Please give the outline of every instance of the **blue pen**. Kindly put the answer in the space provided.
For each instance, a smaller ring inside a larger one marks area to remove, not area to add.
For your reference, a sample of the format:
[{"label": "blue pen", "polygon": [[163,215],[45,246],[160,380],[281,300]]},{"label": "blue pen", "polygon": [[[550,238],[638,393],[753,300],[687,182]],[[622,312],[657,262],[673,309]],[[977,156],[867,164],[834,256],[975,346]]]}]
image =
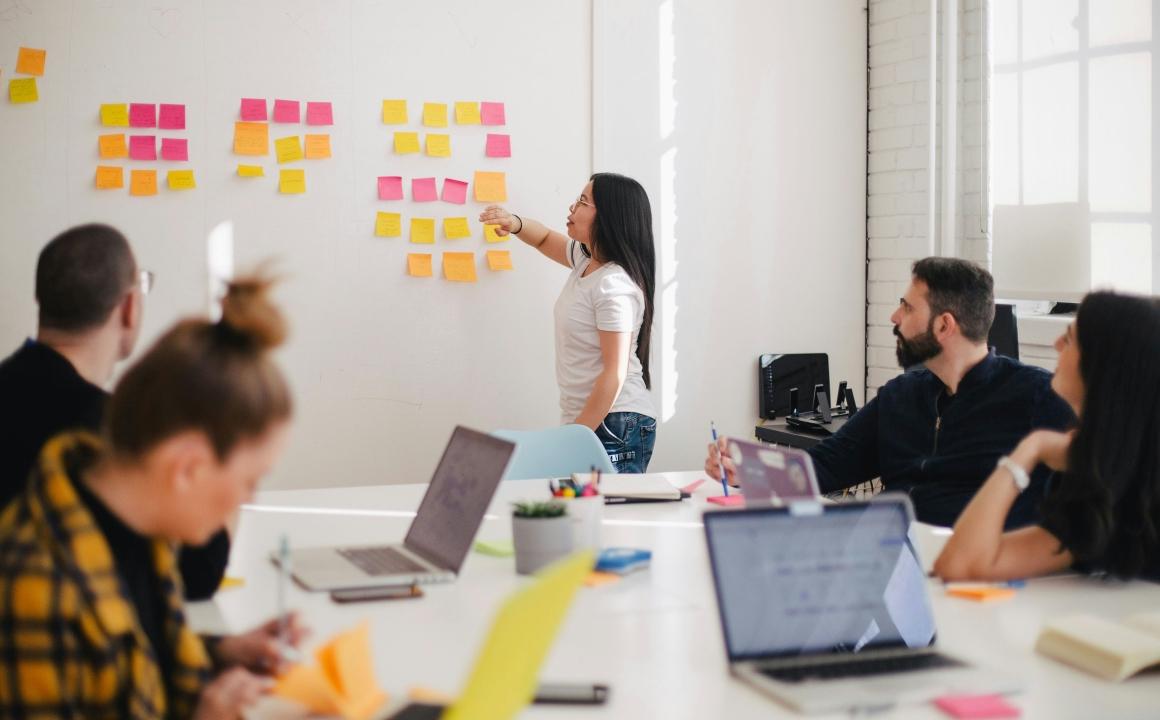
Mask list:
[{"label": "blue pen", "polygon": [[[724,496],[729,496],[726,470],[725,469],[723,455],[721,457],[721,476],[720,480],[722,485]],[[711,420],[711,434],[714,445],[717,444],[718,437],[714,422]]]}]

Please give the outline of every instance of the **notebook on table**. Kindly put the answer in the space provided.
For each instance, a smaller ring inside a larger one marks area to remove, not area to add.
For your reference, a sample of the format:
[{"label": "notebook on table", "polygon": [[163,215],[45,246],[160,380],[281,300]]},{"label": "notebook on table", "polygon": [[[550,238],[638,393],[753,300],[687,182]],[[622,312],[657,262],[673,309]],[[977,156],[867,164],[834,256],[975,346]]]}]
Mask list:
[{"label": "notebook on table", "polygon": [[[687,496],[669,481],[665,475],[660,473],[630,474],[623,473],[600,476],[599,492],[604,496],[606,504],[613,504],[637,502],[651,502],[678,501]],[[585,472],[584,477],[589,477]]]}]

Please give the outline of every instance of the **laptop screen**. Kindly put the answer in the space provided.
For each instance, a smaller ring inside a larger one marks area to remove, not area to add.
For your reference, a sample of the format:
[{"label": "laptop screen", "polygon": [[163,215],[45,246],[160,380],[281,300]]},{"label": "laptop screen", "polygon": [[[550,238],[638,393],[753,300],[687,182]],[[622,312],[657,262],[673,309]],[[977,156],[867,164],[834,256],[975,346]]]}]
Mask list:
[{"label": "laptop screen", "polygon": [[810,504],[810,508],[777,508],[705,513],[704,523],[727,651],[730,661],[815,654],[850,653],[887,647],[924,647],[934,643],[935,627],[926,591],[924,573],[908,534],[910,515],[906,499],[828,505]]},{"label": "laptop screen", "polygon": [[729,450],[747,504],[766,502],[774,498],[786,500],[813,498],[819,494],[817,477],[810,455],[805,451],[789,448],[777,447],[762,443],[754,443],[730,439]]},{"label": "laptop screen", "polygon": [[456,427],[446,448],[404,541],[405,546],[440,567],[458,572],[467,554],[484,515],[515,448],[513,443],[463,427]]}]

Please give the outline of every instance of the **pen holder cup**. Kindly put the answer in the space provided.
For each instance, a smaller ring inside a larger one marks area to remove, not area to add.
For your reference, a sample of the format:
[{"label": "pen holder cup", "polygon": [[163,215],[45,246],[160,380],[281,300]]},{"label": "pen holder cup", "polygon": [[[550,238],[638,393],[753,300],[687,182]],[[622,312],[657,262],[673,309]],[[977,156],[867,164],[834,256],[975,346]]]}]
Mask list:
[{"label": "pen holder cup", "polygon": [[572,518],[567,514],[554,517],[512,517],[512,530],[515,553],[516,570],[518,574],[531,574],[554,561],[571,554],[573,546],[573,531]]},{"label": "pen holder cup", "polygon": [[601,544],[600,538],[604,499],[601,495],[573,498],[566,501],[568,513],[572,520],[573,542],[573,551],[591,549],[599,551]]}]

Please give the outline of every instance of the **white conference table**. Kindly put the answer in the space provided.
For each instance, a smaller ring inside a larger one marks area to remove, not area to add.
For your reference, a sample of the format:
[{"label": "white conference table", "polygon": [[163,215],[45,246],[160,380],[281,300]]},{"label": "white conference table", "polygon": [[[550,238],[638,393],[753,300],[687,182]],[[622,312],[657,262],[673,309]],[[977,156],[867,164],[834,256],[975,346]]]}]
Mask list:
[{"label": "white conference table", "polygon": [[[580,589],[540,676],[543,681],[604,682],[612,687],[607,705],[586,707],[530,706],[521,718],[765,718],[797,715],[728,675],[701,521],[702,512],[719,509],[705,498],[720,493],[720,485],[707,482],[683,502],[605,506],[601,545],[649,548],[654,553],[650,568],[607,586]],[[1033,653],[1034,640],[1044,619],[1072,612],[1087,612],[1114,619],[1136,612],[1160,609],[1160,584],[1107,582],[1074,575],[1032,580],[1013,599],[989,605],[948,597],[937,580],[928,581],[943,650],[1021,676],[1027,689],[1009,699],[1029,718],[1156,717],[1160,714],[1160,674],[1154,673],[1113,685]],[[306,650],[338,631],[370,619],[376,677],[397,706],[411,687],[420,686],[454,694],[463,685],[498,605],[527,579],[515,574],[513,558],[497,558],[471,552],[457,582],[426,587],[424,598],[335,605],[325,593],[310,593],[292,585],[290,607],[298,609],[314,632]],[[203,632],[240,632],[275,614],[277,571],[267,558],[284,532],[295,546],[401,541],[427,486],[423,484],[264,492],[243,509],[228,574],[244,579],[244,586],[221,591],[214,600],[189,605],[190,623]],[[511,539],[510,502],[549,496],[544,481],[511,481],[502,483],[477,536],[482,539]],[[878,716],[914,718],[946,718],[932,705],[900,706]],[[936,551],[941,538],[920,526],[919,549],[926,555]],[[699,472],[667,474],[679,487],[704,476]]]}]

